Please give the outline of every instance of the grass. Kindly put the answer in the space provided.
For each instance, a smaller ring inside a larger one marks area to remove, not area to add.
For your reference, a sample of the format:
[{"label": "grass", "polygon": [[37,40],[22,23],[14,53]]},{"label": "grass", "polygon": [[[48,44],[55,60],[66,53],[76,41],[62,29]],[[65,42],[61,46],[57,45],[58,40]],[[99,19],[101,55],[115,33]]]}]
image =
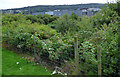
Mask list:
[{"label": "grass", "polygon": [[51,75],[50,71],[39,65],[35,65],[35,63],[31,62],[28,63],[28,61],[20,56],[17,56],[19,55],[15,53],[7,50],[6,49],[2,49],[2,75]]}]

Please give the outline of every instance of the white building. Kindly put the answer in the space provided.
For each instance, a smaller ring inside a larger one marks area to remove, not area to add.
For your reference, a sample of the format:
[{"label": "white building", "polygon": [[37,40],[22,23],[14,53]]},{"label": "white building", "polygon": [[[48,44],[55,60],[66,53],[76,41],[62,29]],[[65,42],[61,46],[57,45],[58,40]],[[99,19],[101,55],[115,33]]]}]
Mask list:
[{"label": "white building", "polygon": [[87,10],[92,11],[100,11],[102,9],[98,8],[90,8]]},{"label": "white building", "polygon": [[48,11],[50,12],[45,12],[45,14],[53,15],[55,13],[52,11]]}]

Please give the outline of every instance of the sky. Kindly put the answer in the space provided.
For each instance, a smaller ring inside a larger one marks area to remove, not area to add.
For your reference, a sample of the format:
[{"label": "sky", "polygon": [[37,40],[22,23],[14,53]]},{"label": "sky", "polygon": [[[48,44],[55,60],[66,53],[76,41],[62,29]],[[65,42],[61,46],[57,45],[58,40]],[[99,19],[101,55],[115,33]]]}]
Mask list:
[{"label": "sky", "polygon": [[107,1],[110,2],[108,1],[113,1],[111,0],[0,0],[0,9],[5,9],[18,8],[29,6],[42,5],[65,5],[76,4],[80,4],[83,3],[81,4],[88,3],[107,3]]}]

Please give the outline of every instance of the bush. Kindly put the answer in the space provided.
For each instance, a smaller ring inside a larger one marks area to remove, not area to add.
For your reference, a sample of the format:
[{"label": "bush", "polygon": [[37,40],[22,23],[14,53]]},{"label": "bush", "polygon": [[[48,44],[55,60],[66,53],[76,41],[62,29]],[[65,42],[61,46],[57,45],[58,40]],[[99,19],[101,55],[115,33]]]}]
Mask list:
[{"label": "bush", "polygon": [[86,41],[82,43],[81,44],[78,50],[79,50],[79,54],[80,62],[79,61],[80,65],[80,69],[82,73],[83,72],[86,74],[91,71],[93,74],[97,74],[96,70],[97,72],[96,68],[97,69],[98,62],[96,57],[97,55],[96,56],[97,53],[95,49],[95,45],[94,45],[88,41]]},{"label": "bush", "polygon": [[51,23],[59,18],[60,17],[54,16],[52,16],[48,14],[43,15],[39,14],[41,15],[33,15],[35,16],[31,15],[27,15],[25,16],[26,20],[29,20],[33,23],[38,23],[47,25],[47,24]]},{"label": "bush", "polygon": [[59,37],[62,35],[58,34],[51,37],[51,38],[46,40],[45,42],[46,46],[46,49],[49,54],[49,59],[52,60],[57,61],[57,60],[61,61],[73,59],[74,58],[74,54],[73,56],[74,52],[73,46],[68,46],[72,44],[70,43],[73,43],[73,40],[67,39],[62,38],[64,37]]},{"label": "bush", "polygon": [[[21,47],[20,50],[25,52],[27,51],[31,51],[32,48],[30,48],[34,46],[33,45],[34,41],[30,38],[34,35],[38,41],[38,39],[40,40],[47,39],[55,35],[56,33],[57,32],[48,26],[46,25],[40,25],[36,23],[34,24],[30,24],[32,23],[28,21],[24,23],[14,22],[11,23],[11,24],[3,26],[2,32],[3,34],[2,39],[3,37],[3,43],[5,43],[9,45],[11,45],[9,46],[14,48],[18,47]],[[26,43],[28,42],[30,45],[30,46]]]},{"label": "bush", "polygon": [[67,33],[67,31],[72,31],[72,32],[80,30],[79,29],[78,21],[73,19],[67,14],[66,14],[64,15],[55,22],[55,24],[56,22],[55,27],[57,31],[62,33],[63,34]]},{"label": "bush", "polygon": [[[120,21],[118,21],[114,23],[113,22],[109,23],[109,25],[106,24],[102,25],[102,29],[104,30],[100,30],[91,37],[90,41],[94,43],[94,45],[98,46],[96,45],[101,44],[101,48],[102,56],[101,55],[102,59],[102,71],[104,75],[112,74],[114,75],[119,73],[119,69],[120,69],[118,64],[120,63],[118,62],[120,59],[118,53],[119,53],[118,46],[118,36],[119,38],[118,33],[119,35],[118,26],[118,22]],[[99,37],[99,39],[98,39],[94,37]],[[100,42],[96,42],[99,41],[99,40],[101,39],[101,40]]]},{"label": "bush", "polygon": [[[2,17],[2,25],[9,25],[11,23],[16,21],[23,22],[24,21],[23,15],[21,14],[15,14],[17,15],[9,14],[3,14]],[[22,20],[23,20],[23,21],[22,21]]]}]

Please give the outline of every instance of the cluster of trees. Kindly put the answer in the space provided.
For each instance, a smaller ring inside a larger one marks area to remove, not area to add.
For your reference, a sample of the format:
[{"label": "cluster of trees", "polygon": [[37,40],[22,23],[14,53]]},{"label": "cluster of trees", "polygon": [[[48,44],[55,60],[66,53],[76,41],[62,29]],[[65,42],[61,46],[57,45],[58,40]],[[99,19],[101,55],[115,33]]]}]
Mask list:
[{"label": "cluster of trees", "polygon": [[36,16],[31,15],[27,15],[25,16],[26,20],[29,20],[33,23],[37,23],[44,24],[48,25],[47,24],[51,23],[59,18],[58,16],[53,16],[46,14],[42,16],[41,14],[39,15],[34,15]]},{"label": "cluster of trees", "polygon": [[3,14],[2,24],[4,24],[2,25],[10,23],[14,21],[28,20],[32,23],[36,23],[43,24],[47,25],[47,24],[51,23],[59,18],[58,16],[52,16],[48,14],[43,15],[39,14],[41,15],[33,15],[35,16],[31,15],[27,15],[19,14],[14,15],[12,14]]}]

